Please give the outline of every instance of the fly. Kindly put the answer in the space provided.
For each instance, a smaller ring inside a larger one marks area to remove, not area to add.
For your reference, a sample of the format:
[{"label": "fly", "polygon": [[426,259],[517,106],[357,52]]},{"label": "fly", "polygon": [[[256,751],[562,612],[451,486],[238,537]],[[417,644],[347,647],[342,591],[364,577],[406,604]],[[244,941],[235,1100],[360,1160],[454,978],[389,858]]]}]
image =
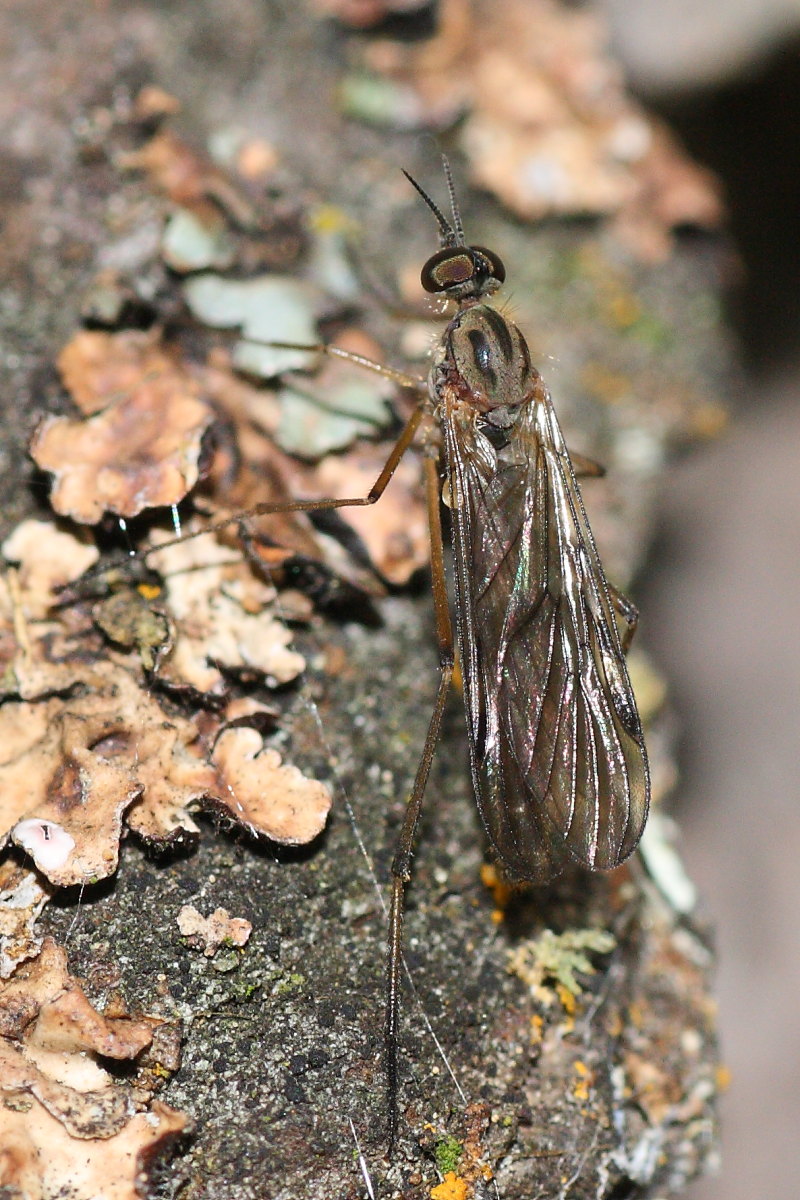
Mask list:
[{"label": "fly", "polygon": [[[646,750],[625,656],[639,614],[606,580],[583,504],[576,473],[599,474],[597,465],[568,452],[549,394],[519,328],[485,300],[505,281],[504,265],[492,250],[466,243],[448,162],[444,160],[452,224],[415,180],[405,173],[438,222],[441,247],[422,267],[421,282],[427,292],[455,301],[457,308],[435,354],[426,383],[336,347],[271,343],[346,358],[416,391],[419,400],[368,496],[258,505],[232,519],[280,511],[305,511],[370,505],[378,501],[423,423],[426,429],[424,467],[440,677],[436,700],[392,865],[393,878],[388,937],[385,1048],[390,1148],[397,1134],[398,1058],[404,901],[416,831],[458,654],[462,673],[473,791],[486,832],[498,860],[512,879],[545,883],[569,865],[608,871],[623,862],[636,847],[647,818],[650,785]],[[443,498],[450,508],[455,590],[455,637],[447,597],[440,504]]]}]

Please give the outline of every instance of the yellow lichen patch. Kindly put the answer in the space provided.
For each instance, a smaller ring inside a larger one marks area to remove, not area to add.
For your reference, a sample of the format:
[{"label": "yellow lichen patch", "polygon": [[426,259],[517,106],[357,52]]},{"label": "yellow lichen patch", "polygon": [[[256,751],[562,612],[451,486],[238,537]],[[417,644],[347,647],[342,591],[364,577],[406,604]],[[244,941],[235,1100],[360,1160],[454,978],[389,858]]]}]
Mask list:
[{"label": "yellow lichen patch", "polygon": [[640,1004],[634,1001],[628,1005],[628,1022],[632,1028],[639,1029],[643,1027],[645,1023],[645,1017]]},{"label": "yellow lichen patch", "polygon": [[706,400],[692,409],[688,422],[690,433],[699,438],[715,439],[726,430],[730,422],[730,414],[723,404],[710,400]]},{"label": "yellow lichen patch", "polygon": [[568,1017],[573,1017],[576,1011],[577,1005],[575,994],[564,984],[559,982],[555,984],[555,991]]},{"label": "yellow lichen patch", "polygon": [[442,1182],[431,1189],[430,1194],[431,1200],[468,1200],[473,1190],[469,1184],[454,1172],[447,1172]]},{"label": "yellow lichen patch", "polygon": [[724,1092],[730,1087],[732,1080],[732,1073],[729,1067],[724,1064],[719,1064],[716,1070],[716,1086],[720,1092]]},{"label": "yellow lichen patch", "polygon": [[573,1067],[576,1077],[576,1081],[573,1087],[573,1095],[576,1100],[584,1102],[589,1099],[591,1089],[594,1079],[593,1073],[582,1060],[575,1060]]},{"label": "yellow lichen patch", "polygon": [[608,1015],[606,1022],[606,1027],[609,1038],[616,1039],[621,1035],[624,1027],[621,1015],[619,1011],[615,1011]]},{"label": "yellow lichen patch", "polygon": [[150,601],[157,599],[161,595],[162,591],[161,587],[156,585],[151,585],[142,583],[138,585],[137,590],[143,599]]},{"label": "yellow lichen patch", "polygon": [[618,327],[624,329],[633,326],[640,318],[642,314],[641,305],[634,295],[630,293],[620,293],[613,297],[609,305],[609,313],[614,324]]}]

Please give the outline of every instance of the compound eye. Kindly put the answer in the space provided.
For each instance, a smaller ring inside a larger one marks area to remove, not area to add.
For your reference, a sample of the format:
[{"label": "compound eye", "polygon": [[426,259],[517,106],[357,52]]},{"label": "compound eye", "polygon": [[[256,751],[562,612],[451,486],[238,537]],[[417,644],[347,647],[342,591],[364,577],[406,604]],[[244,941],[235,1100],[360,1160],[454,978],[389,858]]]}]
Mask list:
[{"label": "compound eye", "polygon": [[470,248],[445,248],[428,259],[421,270],[421,282],[424,289],[430,293],[442,292],[469,282],[475,276],[477,265]]},{"label": "compound eye", "polygon": [[492,251],[482,246],[475,246],[469,248],[475,253],[485,258],[490,266],[490,275],[500,283],[504,282],[506,277],[506,273],[504,265],[501,259]]}]

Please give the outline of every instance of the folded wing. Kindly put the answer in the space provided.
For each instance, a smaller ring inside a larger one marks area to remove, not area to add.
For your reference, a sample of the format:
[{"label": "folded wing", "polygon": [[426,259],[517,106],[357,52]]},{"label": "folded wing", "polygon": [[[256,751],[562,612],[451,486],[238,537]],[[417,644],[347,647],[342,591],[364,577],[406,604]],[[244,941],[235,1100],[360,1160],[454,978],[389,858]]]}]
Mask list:
[{"label": "folded wing", "polygon": [[649,802],[649,778],[643,737],[606,582],[562,436],[548,395],[544,392],[525,409],[503,450],[497,454],[484,435],[457,421],[444,419],[445,445],[452,501],[458,628],[475,795],[489,838],[511,876],[544,882],[573,861],[595,870],[615,867],[632,852],[642,832]]}]

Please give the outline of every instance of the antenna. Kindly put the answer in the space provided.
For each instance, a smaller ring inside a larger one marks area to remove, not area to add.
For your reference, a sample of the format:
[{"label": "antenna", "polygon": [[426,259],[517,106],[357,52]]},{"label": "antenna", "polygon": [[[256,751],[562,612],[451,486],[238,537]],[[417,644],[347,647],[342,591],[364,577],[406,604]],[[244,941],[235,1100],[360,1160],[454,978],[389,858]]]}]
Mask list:
[{"label": "antenna", "polygon": [[420,185],[408,172],[401,168],[407,179],[418,192],[434,215],[439,225],[440,239],[443,248],[449,248],[464,244],[463,234],[453,198],[452,181],[449,171],[449,165],[445,159],[446,172],[448,179],[456,217],[456,230],[452,227],[436,204]]},{"label": "antenna", "polygon": [[442,163],[447,184],[449,197],[453,216],[453,228],[455,232],[456,240],[455,245],[461,246],[465,245],[465,241],[462,223],[460,213],[457,202],[450,164],[446,155],[442,153]]}]

